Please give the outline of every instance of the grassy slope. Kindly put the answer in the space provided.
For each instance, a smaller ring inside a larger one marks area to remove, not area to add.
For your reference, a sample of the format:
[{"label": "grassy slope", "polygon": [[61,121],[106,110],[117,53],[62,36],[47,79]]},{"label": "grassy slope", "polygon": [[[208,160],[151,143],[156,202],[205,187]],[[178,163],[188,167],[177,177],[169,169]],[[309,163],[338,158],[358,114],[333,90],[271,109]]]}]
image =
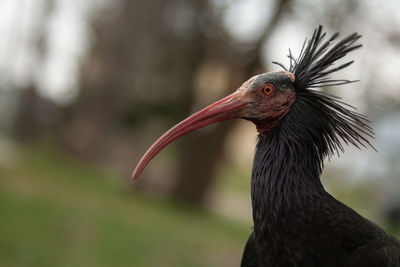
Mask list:
[{"label": "grassy slope", "polygon": [[187,208],[177,206],[166,200],[150,198],[128,190],[126,185],[115,182],[119,179],[110,179],[107,173],[65,158],[54,152],[34,148],[30,151],[25,151],[12,167],[0,167],[0,266],[238,266],[243,247],[250,231],[246,226],[203,211],[192,211]]}]

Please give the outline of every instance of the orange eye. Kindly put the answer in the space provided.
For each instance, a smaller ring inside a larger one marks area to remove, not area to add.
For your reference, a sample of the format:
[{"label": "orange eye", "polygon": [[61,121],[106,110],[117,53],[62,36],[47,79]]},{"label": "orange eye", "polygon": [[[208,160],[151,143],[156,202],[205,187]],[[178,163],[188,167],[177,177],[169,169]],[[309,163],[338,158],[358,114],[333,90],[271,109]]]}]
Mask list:
[{"label": "orange eye", "polygon": [[264,87],[263,92],[267,95],[268,95],[272,94],[275,88],[274,85],[270,84],[268,84]]}]

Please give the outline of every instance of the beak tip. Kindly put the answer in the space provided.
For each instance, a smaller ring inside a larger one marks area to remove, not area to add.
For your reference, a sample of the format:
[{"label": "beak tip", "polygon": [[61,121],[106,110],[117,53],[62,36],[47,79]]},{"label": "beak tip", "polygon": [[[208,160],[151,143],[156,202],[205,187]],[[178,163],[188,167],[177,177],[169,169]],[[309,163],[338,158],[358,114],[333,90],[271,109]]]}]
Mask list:
[{"label": "beak tip", "polygon": [[132,174],[132,180],[134,181],[139,177],[140,173],[140,172],[137,171],[139,170],[135,169]]}]

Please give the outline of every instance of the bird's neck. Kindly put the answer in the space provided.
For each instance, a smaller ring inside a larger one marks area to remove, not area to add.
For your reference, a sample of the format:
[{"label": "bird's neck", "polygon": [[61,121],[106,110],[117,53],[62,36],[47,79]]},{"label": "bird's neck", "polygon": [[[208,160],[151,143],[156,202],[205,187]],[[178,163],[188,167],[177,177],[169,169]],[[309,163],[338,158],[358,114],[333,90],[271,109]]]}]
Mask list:
[{"label": "bird's neck", "polygon": [[[251,190],[253,211],[254,229],[256,237],[257,249],[261,254],[268,253],[272,255],[271,247],[279,251],[279,247],[285,246],[288,250],[291,244],[287,244],[281,243],[290,240],[290,236],[295,236],[297,231],[301,231],[303,225],[311,222],[320,198],[327,194],[322,185],[319,177],[321,168],[318,158],[318,152],[312,142],[299,142],[290,138],[282,132],[282,128],[274,131],[267,136],[260,135],[255,154],[252,175],[252,186]],[[280,240],[282,236],[289,237],[286,241]],[[277,255],[281,253],[276,250]]]}]

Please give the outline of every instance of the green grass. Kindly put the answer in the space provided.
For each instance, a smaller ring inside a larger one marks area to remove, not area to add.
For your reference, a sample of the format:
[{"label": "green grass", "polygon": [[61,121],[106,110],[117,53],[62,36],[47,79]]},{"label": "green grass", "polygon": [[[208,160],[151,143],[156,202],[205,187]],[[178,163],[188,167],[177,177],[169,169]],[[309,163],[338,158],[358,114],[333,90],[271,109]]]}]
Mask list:
[{"label": "green grass", "polygon": [[129,189],[129,183],[106,171],[69,159],[50,149],[33,147],[29,150],[23,149],[13,166],[0,166],[0,266],[161,266],[237,266],[250,229],[245,225],[208,212],[180,206],[166,199],[150,197]]}]

